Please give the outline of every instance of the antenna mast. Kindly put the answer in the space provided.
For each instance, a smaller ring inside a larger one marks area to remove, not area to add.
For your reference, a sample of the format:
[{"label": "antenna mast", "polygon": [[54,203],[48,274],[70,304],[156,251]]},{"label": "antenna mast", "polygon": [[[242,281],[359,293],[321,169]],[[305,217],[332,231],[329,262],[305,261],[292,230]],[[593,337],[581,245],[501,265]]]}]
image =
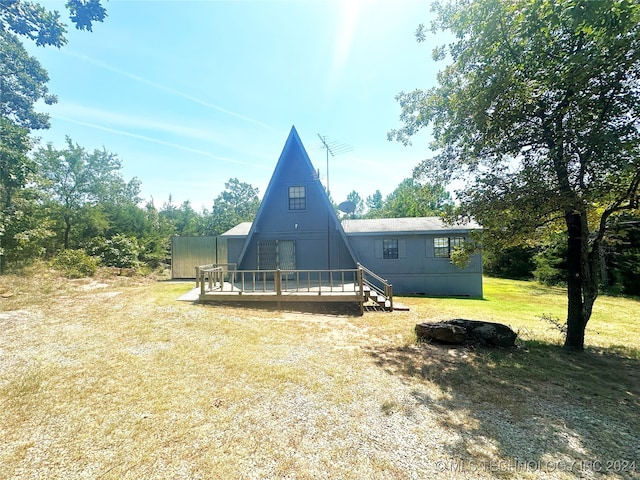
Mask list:
[{"label": "antenna mast", "polygon": [[[351,151],[352,148],[348,145],[335,141],[331,141],[327,140],[326,136],[318,135],[322,143],[322,148],[326,150],[326,168],[327,172],[326,181],[327,196],[330,197],[329,176],[329,153],[333,157],[337,155]],[[329,213],[327,220],[327,266],[330,271],[331,269],[331,214]]]},{"label": "antenna mast", "polygon": [[329,153],[333,157],[337,155],[351,151],[352,147],[346,144],[335,141],[329,141],[326,136],[320,135],[319,133],[317,134],[320,139],[322,143],[322,148],[326,150],[326,180],[327,194],[330,195],[329,178]]}]

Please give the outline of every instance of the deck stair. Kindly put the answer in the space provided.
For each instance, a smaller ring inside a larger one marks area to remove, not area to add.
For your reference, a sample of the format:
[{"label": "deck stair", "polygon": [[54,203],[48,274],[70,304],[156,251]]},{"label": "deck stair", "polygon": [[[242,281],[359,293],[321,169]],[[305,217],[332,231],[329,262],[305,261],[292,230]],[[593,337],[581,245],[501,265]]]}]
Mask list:
[{"label": "deck stair", "polygon": [[370,309],[390,311],[394,311],[393,294],[393,289],[391,284],[386,280],[362,265],[358,263],[358,268],[361,272],[363,293],[365,300],[364,307]]},{"label": "deck stair", "polygon": [[380,292],[368,285],[364,285],[363,288],[365,300],[365,308],[382,309],[387,310],[391,307],[391,302]]}]

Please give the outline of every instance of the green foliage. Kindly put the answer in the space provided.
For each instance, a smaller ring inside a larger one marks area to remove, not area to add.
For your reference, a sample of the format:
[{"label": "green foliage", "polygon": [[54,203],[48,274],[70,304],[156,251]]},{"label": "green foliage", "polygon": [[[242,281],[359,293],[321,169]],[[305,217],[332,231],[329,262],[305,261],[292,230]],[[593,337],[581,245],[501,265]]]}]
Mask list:
[{"label": "green foliage", "polygon": [[[118,173],[122,165],[116,155],[103,149],[89,152],[66,137],[66,148],[58,150],[50,144],[36,151],[34,158],[39,168],[41,189],[47,196],[52,214],[59,223],[58,234],[65,249],[72,245],[80,245],[85,240],[80,233],[73,230],[78,225],[99,227],[100,222],[106,223],[101,210],[94,208],[99,204],[136,203],[139,184],[136,178],[127,184]],[[98,233],[94,230],[90,235]]]},{"label": "green foliage", "polygon": [[[640,132],[637,121],[640,110],[640,3],[629,0],[466,0],[432,4],[436,15],[431,31],[448,30],[454,35],[454,42],[433,52],[434,58],[452,61],[438,76],[438,85],[428,90],[399,93],[403,126],[387,136],[406,144],[423,127],[431,125],[434,139],[431,146],[438,153],[418,166],[416,174],[435,182],[458,180],[467,185],[456,194],[460,202],[459,213],[473,217],[493,236],[515,243],[539,236],[541,231],[563,220],[568,238],[567,260],[568,326],[566,348],[582,350],[584,334],[598,292],[601,268],[601,250],[608,221],[626,210],[635,210],[640,200]],[[418,29],[418,41],[424,41],[427,29]]]},{"label": "green foliage", "polygon": [[47,104],[55,103],[56,98],[48,93],[47,83],[49,79],[48,74],[35,57],[30,56],[17,37],[11,33],[0,31],[0,117],[9,122],[13,125],[28,130],[49,128],[48,114],[36,111],[35,106],[38,101],[42,100]]},{"label": "green foliage", "polygon": [[609,294],[616,295],[620,294],[638,296],[640,295],[640,257],[640,216],[635,213],[620,216],[609,228],[603,253],[605,260],[602,277],[604,290]]},{"label": "green foliage", "polygon": [[367,200],[375,207],[364,216],[370,218],[392,218],[438,216],[449,207],[453,205],[450,194],[440,185],[433,185],[421,182],[415,178],[407,178],[400,183],[392,193],[387,196],[382,203],[379,191]]},{"label": "green foliage", "polygon": [[[3,116],[0,116],[0,210],[5,211],[11,207],[12,200],[14,192],[19,190],[24,187],[32,176],[35,170],[35,165],[33,161],[27,157],[27,153],[31,147],[31,140],[29,139],[27,130],[16,125]],[[0,100],[0,109],[2,104]]]},{"label": "green foliage", "polygon": [[500,278],[504,278],[520,280],[529,279],[533,277],[533,272],[536,266],[534,259],[536,249],[531,247],[520,245],[502,248],[493,248],[493,245],[486,244],[483,252],[484,272],[488,275]]},{"label": "green foliage", "polygon": [[455,245],[450,252],[450,263],[455,266],[461,269],[464,269],[468,267],[472,259],[472,257],[482,251],[483,236],[481,231],[472,231],[467,238],[466,237],[460,245]]},{"label": "green foliage", "polygon": [[40,193],[30,188],[24,188],[16,192],[12,199],[10,207],[6,210],[7,214],[0,218],[1,250],[3,254],[3,269],[14,270],[19,269],[29,264],[36,259],[46,257],[48,253],[57,250],[52,222],[48,217],[46,209],[36,203]]},{"label": "green foliage", "polygon": [[[39,46],[53,46],[60,47],[66,44],[66,25],[62,22],[58,11],[50,11],[37,3],[19,0],[0,0],[0,31],[4,34],[11,32],[34,41]],[[92,30],[93,22],[102,22],[106,16],[106,11],[99,0],[68,0],[66,4],[71,20],[79,30]]]},{"label": "green foliage", "polygon": [[368,214],[373,218],[378,218],[377,214],[383,207],[383,200],[382,193],[377,189],[374,193],[366,198],[366,206],[368,210]]},{"label": "green foliage", "polygon": [[110,239],[99,237],[92,240],[86,249],[89,254],[98,258],[103,266],[122,268],[134,268],[139,265],[138,257],[140,248],[135,237],[129,237],[122,235],[116,235]]},{"label": "green foliage", "polygon": [[68,278],[80,278],[93,276],[97,270],[98,266],[98,262],[96,258],[90,256],[83,250],[77,249],[79,250],[63,250],[51,260],[51,267],[61,272]]},{"label": "green foliage", "polygon": [[160,218],[169,225],[171,225],[172,233],[183,236],[191,236],[203,234],[205,228],[203,218],[193,209],[189,200],[185,201],[178,207],[173,204],[171,194],[168,200],[164,205],[162,209],[159,213]]},{"label": "green foliage", "polygon": [[567,244],[566,237],[557,234],[550,237],[542,246],[534,258],[536,267],[533,273],[535,279],[541,283],[548,286],[566,285],[567,281],[567,267],[566,263],[567,249]]},{"label": "green foliage", "polygon": [[253,221],[256,215],[260,205],[260,200],[258,196],[258,189],[253,187],[249,184],[241,182],[236,178],[231,178],[225,185],[225,189],[215,200],[206,229],[206,233],[212,235],[218,235],[232,228],[242,222]]},{"label": "green foliage", "polygon": [[[27,228],[22,231],[15,230],[25,222],[19,216],[26,208],[14,204],[15,197],[32,179],[34,164],[28,155],[33,143],[28,136],[32,130],[49,128],[49,115],[34,107],[39,102],[49,105],[56,102],[56,97],[49,93],[47,85],[49,79],[48,74],[36,58],[31,56],[23,46],[21,39],[25,38],[40,46],[54,45],[59,48],[66,43],[66,27],[57,11],[50,11],[36,2],[17,0],[0,0],[0,253],[7,253],[6,257],[17,261],[30,254],[38,255],[44,247],[36,245],[35,239],[46,239],[50,237],[48,227]],[[94,22],[101,22],[107,15],[99,0],[68,0],[66,4],[71,20],[79,30],[91,30]],[[28,196],[20,196],[20,201],[23,205]],[[0,263],[0,274],[3,267]]]}]

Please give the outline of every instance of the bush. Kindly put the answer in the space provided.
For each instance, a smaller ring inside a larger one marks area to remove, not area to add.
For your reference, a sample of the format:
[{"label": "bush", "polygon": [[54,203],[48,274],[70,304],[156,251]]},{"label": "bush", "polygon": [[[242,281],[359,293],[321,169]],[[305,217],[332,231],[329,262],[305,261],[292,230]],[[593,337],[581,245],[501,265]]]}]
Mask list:
[{"label": "bush", "polygon": [[535,257],[536,268],[534,272],[534,278],[539,282],[547,286],[566,285],[567,277],[567,268],[566,259],[567,251],[566,236],[556,234],[551,236],[547,244],[542,247],[540,251]]},{"label": "bush", "polygon": [[118,234],[109,239],[102,237],[98,237],[93,240],[87,248],[89,253],[99,258],[100,262],[103,266],[120,268],[135,268],[138,264],[138,255],[140,249],[136,238]]},{"label": "bush", "polygon": [[98,261],[95,257],[90,256],[83,250],[64,250],[51,260],[51,267],[63,273],[68,278],[80,278],[93,276],[97,270],[98,266]]}]

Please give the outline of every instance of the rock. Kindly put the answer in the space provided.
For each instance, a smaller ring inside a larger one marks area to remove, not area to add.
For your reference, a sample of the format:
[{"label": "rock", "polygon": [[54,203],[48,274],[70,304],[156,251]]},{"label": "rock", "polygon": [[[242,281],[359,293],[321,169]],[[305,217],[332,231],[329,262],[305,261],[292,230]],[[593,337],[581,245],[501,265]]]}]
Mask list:
[{"label": "rock", "polygon": [[492,347],[514,347],[517,335],[511,328],[505,325],[497,323],[473,320],[457,319],[432,323],[425,323],[417,324],[415,328],[416,333],[419,339],[435,340],[443,343],[462,344],[479,344]]},{"label": "rock", "polygon": [[460,344],[464,344],[467,340],[467,333],[464,327],[448,324],[443,322],[439,323],[424,323],[416,325],[415,330],[418,337],[424,339],[432,339],[443,343]]}]

